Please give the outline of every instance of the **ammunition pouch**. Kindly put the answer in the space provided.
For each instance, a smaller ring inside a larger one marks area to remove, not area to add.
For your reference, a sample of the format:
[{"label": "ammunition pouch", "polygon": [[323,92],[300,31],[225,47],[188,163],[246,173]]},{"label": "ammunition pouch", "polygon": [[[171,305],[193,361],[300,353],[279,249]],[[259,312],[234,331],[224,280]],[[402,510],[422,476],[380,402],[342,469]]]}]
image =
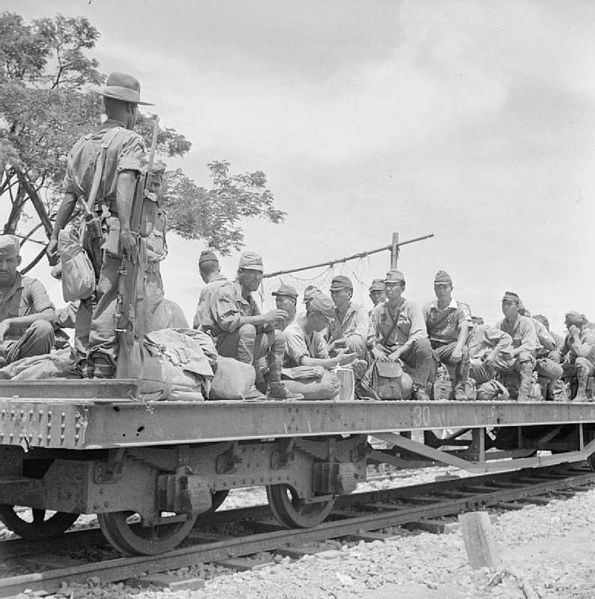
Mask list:
[{"label": "ammunition pouch", "polygon": [[397,400],[402,399],[402,382],[403,370],[400,363],[389,361],[375,361],[371,370],[371,387],[380,399],[393,400]]}]

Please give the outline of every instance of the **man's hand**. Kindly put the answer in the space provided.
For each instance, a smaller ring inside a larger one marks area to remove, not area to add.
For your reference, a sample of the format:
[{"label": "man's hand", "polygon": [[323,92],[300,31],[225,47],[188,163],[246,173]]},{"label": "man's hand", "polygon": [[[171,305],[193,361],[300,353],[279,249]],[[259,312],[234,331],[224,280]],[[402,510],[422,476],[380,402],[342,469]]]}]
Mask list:
[{"label": "man's hand", "polygon": [[273,325],[278,322],[280,322],[288,318],[288,313],[284,310],[275,309],[268,312],[263,315],[264,319],[264,323],[267,325]]},{"label": "man's hand", "polygon": [[388,360],[396,362],[399,359],[403,352],[402,352],[401,348],[399,348],[388,355]]},{"label": "man's hand", "polygon": [[9,333],[10,329],[10,323],[7,319],[1,322],[0,323],[0,342],[4,341],[7,334]]},{"label": "man's hand", "polygon": [[380,345],[377,345],[373,347],[371,351],[375,359],[381,361],[387,361],[387,351],[384,347]]},{"label": "man's hand", "polygon": [[462,348],[456,347],[455,348],[452,353],[451,358],[452,362],[457,363],[461,361],[463,356],[463,352]]},{"label": "man's hand", "polygon": [[484,357],[483,361],[484,365],[491,368],[494,367],[496,358],[494,354],[493,353],[489,353]]},{"label": "man's hand", "polygon": [[576,325],[572,325],[568,327],[568,329],[570,334],[573,338],[576,341],[580,339],[580,330]]},{"label": "man's hand", "polygon": [[125,229],[120,232],[119,240],[121,251],[135,264],[137,260],[137,255],[138,251],[135,237],[129,229]]},{"label": "man's hand", "polygon": [[342,348],[346,348],[346,339],[344,338],[340,338],[329,343],[328,348],[329,353],[330,353],[335,350]]},{"label": "man's hand", "polygon": [[47,252],[49,262],[51,266],[55,266],[59,260],[58,245],[58,240],[52,238],[49,243],[46,249],[46,254]]},{"label": "man's hand", "polygon": [[356,359],[357,355],[356,353],[351,353],[345,350],[341,350],[338,354],[336,358],[339,366],[347,365],[351,363]]}]

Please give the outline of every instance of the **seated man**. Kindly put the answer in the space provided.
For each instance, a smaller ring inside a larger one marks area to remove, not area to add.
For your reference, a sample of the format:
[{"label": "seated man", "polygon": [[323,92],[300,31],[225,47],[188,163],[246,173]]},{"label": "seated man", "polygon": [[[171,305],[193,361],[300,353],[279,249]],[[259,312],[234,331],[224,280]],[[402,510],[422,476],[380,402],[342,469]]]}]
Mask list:
[{"label": "seated man", "polygon": [[334,318],[330,325],[330,336],[329,351],[332,356],[337,350],[345,348],[351,353],[356,353],[357,357],[366,360],[366,338],[369,326],[369,318],[366,310],[363,306],[356,304],[351,301],[353,293],[353,284],[347,276],[339,275],[332,279],[330,290],[330,294],[335,306]]},{"label": "seated man", "polygon": [[512,358],[514,359],[512,367],[501,372],[508,374],[515,372],[520,374],[520,380],[517,397],[517,401],[522,402],[529,401],[533,380],[532,375],[536,361],[535,356],[539,343],[537,337],[535,326],[530,318],[521,315],[519,311],[521,304],[518,294],[506,291],[502,300],[502,311],[505,317],[497,326],[512,338],[513,343]]},{"label": "seated man", "polygon": [[369,290],[369,296],[371,301],[374,307],[380,303],[386,300],[384,279],[374,279],[371,284]]},{"label": "seated man", "polygon": [[417,400],[428,400],[427,388],[433,381],[435,374],[435,359],[427,336],[425,324],[422,313],[414,303],[402,297],[405,286],[404,274],[397,270],[392,270],[386,274],[385,283],[387,300],[374,308],[371,314],[369,331],[367,339],[368,346],[376,360],[387,361],[402,361],[412,370],[413,388],[413,397]]},{"label": "seated man", "polygon": [[355,353],[348,353],[346,349],[339,350],[336,357],[330,359],[327,345],[322,334],[333,318],[335,313],[334,303],[326,295],[319,293],[312,298],[308,303],[306,314],[300,316],[285,329],[286,349],[284,363],[285,367],[308,366],[321,366],[326,369],[331,369],[337,366],[349,364],[354,361],[356,357]]},{"label": "seated man", "polygon": [[593,397],[588,397],[586,392],[589,377],[595,373],[595,331],[589,327],[589,322],[585,315],[571,310],[565,317],[565,322],[568,330],[561,353],[563,367],[565,376],[570,377],[573,384],[576,376],[577,391],[572,401],[581,402],[595,401]]},{"label": "seated man", "polygon": [[208,313],[210,302],[210,293],[218,286],[227,281],[226,277],[221,274],[219,261],[214,253],[210,250],[203,250],[200,255],[198,263],[200,275],[205,285],[202,289],[199,298],[195,315],[193,319],[193,328],[197,329],[201,326],[203,319],[208,317],[203,312]]},{"label": "seated man", "polygon": [[466,344],[471,321],[470,309],[468,305],[455,300],[452,295],[453,286],[451,276],[444,271],[438,271],[435,276],[434,289],[437,299],[425,305],[422,311],[426,325],[429,340],[436,356],[441,363],[454,368],[454,400],[467,401],[466,388],[469,371],[469,359]]},{"label": "seated man", "polygon": [[535,370],[538,374],[538,382],[542,390],[542,400],[553,399],[555,395],[559,400],[563,400],[560,396],[561,387],[560,382],[563,375],[563,370],[560,364],[560,360],[559,355],[556,351],[556,342],[546,326],[538,319],[531,316],[531,312],[521,303],[520,314],[531,319],[535,327],[538,343],[538,347],[536,351],[536,361]]},{"label": "seated man", "polygon": [[484,324],[482,317],[472,317],[472,327],[468,341],[468,351],[470,363],[470,376],[476,381],[477,387],[495,378],[498,372],[509,370],[513,368],[515,360],[513,356],[513,341],[509,334],[500,329]]},{"label": "seated man", "polygon": [[281,284],[278,290],[273,292],[272,295],[274,296],[277,309],[285,311],[288,315],[286,320],[283,322],[282,327],[284,329],[295,320],[298,294],[294,287],[285,284]]},{"label": "seated man", "polygon": [[20,274],[17,269],[21,261],[19,242],[16,237],[9,235],[0,235],[0,338],[4,363],[8,364],[22,358],[50,353],[55,342],[53,323],[55,311],[43,284],[37,280]]},{"label": "seated man", "polygon": [[[202,329],[214,337],[217,351],[221,356],[230,357],[254,366],[256,371],[256,384],[260,391],[267,390],[267,396],[271,399],[286,399],[290,396],[281,381],[281,371],[285,345],[284,331],[275,330],[287,317],[287,312],[276,309],[262,315],[251,293],[258,290],[263,278],[263,264],[261,256],[253,252],[244,252],[240,258],[236,281],[224,282],[212,290],[209,296],[209,307],[203,314]],[[258,365],[261,356],[266,356],[268,365],[268,390],[265,384],[265,377]]]}]

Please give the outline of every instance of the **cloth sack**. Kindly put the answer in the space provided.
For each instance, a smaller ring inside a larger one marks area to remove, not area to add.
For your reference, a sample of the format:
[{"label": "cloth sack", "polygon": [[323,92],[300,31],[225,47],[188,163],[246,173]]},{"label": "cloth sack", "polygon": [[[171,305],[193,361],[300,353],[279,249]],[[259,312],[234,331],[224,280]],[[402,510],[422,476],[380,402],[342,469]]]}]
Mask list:
[{"label": "cloth sack", "polygon": [[282,369],[282,381],[287,390],[291,393],[303,394],[303,400],[330,400],[337,399],[340,391],[339,382],[336,374],[319,366],[301,366],[293,368],[286,368]]},{"label": "cloth sack", "polygon": [[145,399],[162,400],[179,400],[202,401],[209,393],[214,374],[212,365],[216,363],[216,352],[211,338],[203,332],[186,329],[164,329],[146,334],[143,345],[144,349],[143,371],[140,379],[140,393]]},{"label": "cloth sack", "polygon": [[375,361],[372,366],[371,375],[371,384],[372,388],[380,399],[395,400],[399,400],[403,398],[402,389],[402,384],[403,370],[400,363],[389,361]]},{"label": "cloth sack", "polygon": [[256,375],[254,367],[252,365],[244,363],[229,357],[223,357],[219,356],[216,365],[216,371],[210,387],[209,399],[232,400],[241,400],[247,397],[250,392],[254,388]]},{"label": "cloth sack", "polygon": [[83,247],[80,241],[73,230],[60,230],[58,240],[58,248],[62,270],[61,279],[62,289],[64,300],[68,302],[89,298],[95,292],[95,273],[90,259]]},{"label": "cloth sack", "polygon": [[53,351],[49,354],[45,354],[23,358],[12,363],[0,369],[0,379],[23,380],[34,380],[52,378],[80,378],[80,375],[75,372],[71,358],[71,352],[70,348],[65,348],[57,351]]},{"label": "cloth sack", "polygon": [[495,379],[493,379],[480,385],[477,391],[477,401],[502,401],[509,400],[510,396],[508,391],[504,385]]}]

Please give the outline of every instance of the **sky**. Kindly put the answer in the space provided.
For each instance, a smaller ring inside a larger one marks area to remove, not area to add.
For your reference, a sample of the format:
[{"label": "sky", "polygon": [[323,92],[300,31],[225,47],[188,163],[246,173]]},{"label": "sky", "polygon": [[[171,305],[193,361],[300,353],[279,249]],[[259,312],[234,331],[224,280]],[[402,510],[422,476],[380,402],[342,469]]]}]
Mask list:
[{"label": "sky", "polygon": [[[434,272],[446,269],[454,279],[454,295],[491,323],[501,317],[500,300],[505,290],[517,291],[532,312],[547,314],[554,330],[562,330],[564,312],[575,309],[595,319],[594,236],[595,96],[595,3],[586,0],[411,1],[289,0],[126,0],[0,0],[0,8],[18,13],[29,19],[57,14],[87,17],[102,35],[94,51],[102,72],[125,71],[140,79],[143,98],[156,104],[143,110],[159,113],[162,125],[181,131],[194,145],[184,158],[167,163],[172,168],[180,167],[200,185],[209,186],[207,162],[227,159],[234,172],[264,170],[278,207],[289,214],[281,226],[261,221],[245,222],[246,248],[262,253],[267,272],[319,263],[388,245],[394,231],[404,240],[432,234],[434,238],[402,247],[398,265],[407,280],[406,296],[420,304],[432,300]],[[162,268],[167,296],[179,302],[190,320],[202,285],[195,264],[205,244],[171,236],[169,255]],[[326,290],[333,274],[350,274],[356,284],[355,299],[369,303],[366,285],[391,267],[388,251],[327,270],[308,271],[283,280],[302,288],[311,280]],[[59,289],[42,265],[31,273],[46,282],[59,305]],[[239,253],[221,260],[228,277],[235,275]],[[278,279],[265,282],[262,295],[267,307]]]}]

